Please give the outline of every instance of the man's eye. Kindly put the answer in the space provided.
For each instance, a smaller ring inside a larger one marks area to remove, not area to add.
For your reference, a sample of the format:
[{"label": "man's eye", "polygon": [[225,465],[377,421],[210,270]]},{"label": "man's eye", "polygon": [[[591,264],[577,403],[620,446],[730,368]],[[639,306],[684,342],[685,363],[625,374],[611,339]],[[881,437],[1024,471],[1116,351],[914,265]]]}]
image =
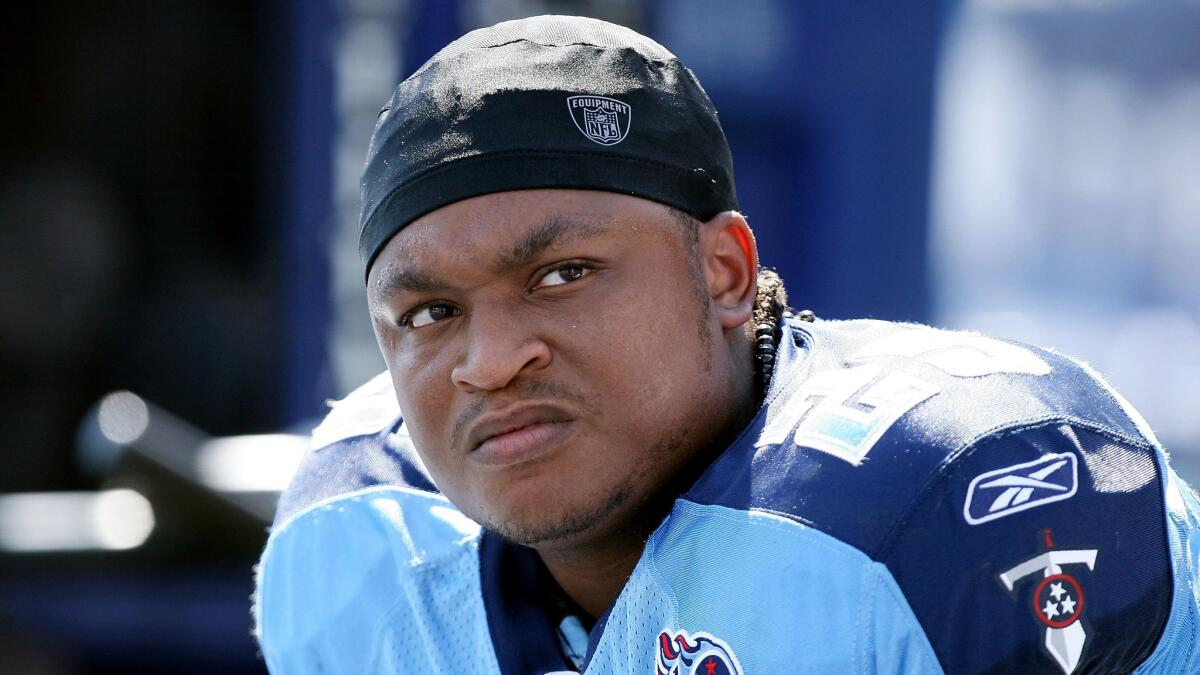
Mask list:
[{"label": "man's eye", "polygon": [[555,286],[565,284],[579,279],[592,271],[580,264],[567,264],[554,269],[545,274],[537,283],[536,287]]},{"label": "man's eye", "polygon": [[419,328],[458,314],[458,310],[451,305],[443,303],[435,303],[417,309],[403,317],[400,323],[406,327]]}]

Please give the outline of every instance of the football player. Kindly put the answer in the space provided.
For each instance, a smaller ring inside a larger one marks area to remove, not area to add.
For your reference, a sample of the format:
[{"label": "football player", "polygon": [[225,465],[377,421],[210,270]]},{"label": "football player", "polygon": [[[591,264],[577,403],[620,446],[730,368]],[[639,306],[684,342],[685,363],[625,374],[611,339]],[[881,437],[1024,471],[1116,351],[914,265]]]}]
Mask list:
[{"label": "football player", "polygon": [[255,610],[262,653],[273,673],[652,673],[679,675],[815,673],[1198,672],[1197,504],[1138,413],[1083,363],[1050,351],[975,334],[875,321],[823,321],[789,310],[781,279],[760,268],[753,234],[737,208],[730,154],[714,108],[692,73],[662,46],[628,29],[579,17],[536,17],[472,32],[449,45],[399,86],[376,123],[364,176],[360,245],[372,321],[388,370],[334,406],[281,504],[259,571]]}]

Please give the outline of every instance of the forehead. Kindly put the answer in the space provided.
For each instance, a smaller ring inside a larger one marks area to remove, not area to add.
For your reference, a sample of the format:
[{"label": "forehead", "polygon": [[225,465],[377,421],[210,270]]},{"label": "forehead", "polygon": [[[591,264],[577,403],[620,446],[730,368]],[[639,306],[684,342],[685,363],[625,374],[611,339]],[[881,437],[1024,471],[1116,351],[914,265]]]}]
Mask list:
[{"label": "forehead", "polygon": [[371,269],[367,284],[374,290],[398,274],[432,274],[444,268],[465,264],[474,268],[511,266],[543,250],[581,239],[617,240],[626,237],[652,233],[672,226],[674,220],[665,206],[642,198],[600,191],[547,189],[496,193],[467,199],[442,207],[414,221],[394,236],[383,249]]}]

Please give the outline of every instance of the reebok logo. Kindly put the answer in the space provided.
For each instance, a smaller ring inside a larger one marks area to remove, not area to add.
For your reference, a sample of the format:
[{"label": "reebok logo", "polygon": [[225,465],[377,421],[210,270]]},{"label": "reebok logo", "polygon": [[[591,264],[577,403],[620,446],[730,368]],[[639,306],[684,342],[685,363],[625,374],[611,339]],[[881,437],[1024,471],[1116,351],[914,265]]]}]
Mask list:
[{"label": "reebok logo", "polygon": [[1068,499],[1075,495],[1077,490],[1077,456],[1068,452],[1049,455],[1037,460],[986,472],[974,478],[969,485],[963,509],[964,518],[970,525],[977,525],[1042,505]]}]

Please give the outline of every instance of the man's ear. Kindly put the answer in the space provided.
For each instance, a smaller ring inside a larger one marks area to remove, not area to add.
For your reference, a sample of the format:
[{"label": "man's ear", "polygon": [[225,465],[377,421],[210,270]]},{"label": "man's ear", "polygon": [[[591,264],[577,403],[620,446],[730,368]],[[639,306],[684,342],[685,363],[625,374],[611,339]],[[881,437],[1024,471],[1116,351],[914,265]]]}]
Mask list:
[{"label": "man's ear", "polygon": [[757,288],[758,257],[754,237],[744,217],[736,211],[725,211],[699,226],[700,246],[708,291],[722,328],[728,330],[742,325],[751,320]]}]

